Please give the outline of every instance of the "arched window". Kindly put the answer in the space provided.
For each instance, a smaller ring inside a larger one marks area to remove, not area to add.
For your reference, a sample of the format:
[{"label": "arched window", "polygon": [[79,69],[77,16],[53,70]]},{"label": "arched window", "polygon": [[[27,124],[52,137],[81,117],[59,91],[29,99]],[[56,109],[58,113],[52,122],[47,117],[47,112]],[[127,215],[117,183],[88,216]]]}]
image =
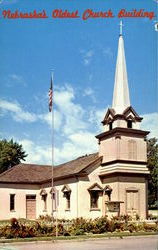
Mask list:
[{"label": "arched window", "polygon": [[137,146],[136,141],[132,140],[129,140],[128,143],[128,158],[131,159],[136,160],[137,158]]}]

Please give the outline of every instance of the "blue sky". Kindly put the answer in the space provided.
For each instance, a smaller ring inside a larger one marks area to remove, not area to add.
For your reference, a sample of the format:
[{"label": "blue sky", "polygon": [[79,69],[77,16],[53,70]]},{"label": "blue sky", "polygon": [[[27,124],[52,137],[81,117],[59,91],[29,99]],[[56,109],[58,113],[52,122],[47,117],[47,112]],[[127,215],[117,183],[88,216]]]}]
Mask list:
[{"label": "blue sky", "polygon": [[[111,107],[119,31],[119,19],[116,14],[123,8],[129,11],[133,9],[157,12],[157,2],[150,0],[78,0],[2,0],[0,6],[0,77],[0,137],[8,139],[12,138],[22,144],[28,155],[27,162],[46,164],[51,163],[51,117],[48,111],[48,91],[50,84],[51,69],[54,69],[54,158],[56,163],[68,161],[78,156],[97,151],[97,142],[94,136],[102,130],[100,123],[108,106]],[[139,114],[145,116],[141,128],[152,131],[150,136],[158,136],[156,125],[158,120],[157,109],[157,94],[156,49],[157,33],[154,28],[156,17],[151,20],[147,18],[122,18],[124,24],[123,31],[131,104]],[[111,9],[116,16],[110,19],[90,19],[86,21],[80,19],[55,19],[51,18],[52,9],[60,9],[72,11],[78,10],[80,15],[88,8],[98,11],[106,11]],[[13,11],[18,10],[24,12],[30,12],[34,10],[41,11],[45,8],[49,19],[4,19],[1,11],[9,9]]]}]

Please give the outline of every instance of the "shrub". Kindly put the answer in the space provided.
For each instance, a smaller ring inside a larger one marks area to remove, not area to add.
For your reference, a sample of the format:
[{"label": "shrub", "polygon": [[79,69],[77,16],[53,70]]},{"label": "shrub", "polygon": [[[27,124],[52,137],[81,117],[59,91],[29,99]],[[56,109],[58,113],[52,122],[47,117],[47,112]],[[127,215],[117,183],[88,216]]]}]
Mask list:
[{"label": "shrub", "polygon": [[158,231],[158,226],[155,222],[155,224],[151,224],[143,223],[144,231],[149,232],[156,231],[154,232]]},{"label": "shrub", "polygon": [[11,229],[19,229],[20,225],[19,227],[19,223],[17,219],[16,218],[12,218],[10,221],[11,225]]},{"label": "shrub", "polygon": [[75,236],[80,235],[84,235],[85,233],[86,232],[82,229],[75,229],[72,231],[71,232],[72,235],[77,235]]},{"label": "shrub", "polygon": [[127,228],[129,231],[129,232],[133,233],[131,232],[136,232],[137,230],[137,225],[134,223],[132,223],[128,225]]},{"label": "shrub", "polygon": [[[39,220],[47,222],[52,222],[52,216],[48,215],[40,215],[39,218]],[[54,222],[54,219],[53,220]]]},{"label": "shrub", "polygon": [[139,220],[140,218],[140,217],[137,213],[136,215],[136,220]]},{"label": "shrub", "polygon": [[32,226],[37,235],[37,236],[46,235],[51,235],[55,234],[55,226],[50,224],[47,225],[46,223],[41,223],[37,222],[33,225],[35,226]]},{"label": "shrub", "polygon": [[114,232],[115,230],[115,222],[112,220],[107,220],[105,227],[105,231],[103,232]]},{"label": "shrub", "polygon": [[126,229],[126,227],[125,222],[119,221],[117,222],[115,222],[114,227],[115,230],[120,231],[125,231]]},{"label": "shrub", "polygon": [[[66,232],[65,227],[64,229],[63,223],[62,225],[61,223],[57,225],[57,229],[58,235],[64,235]],[[55,229],[55,233],[56,231],[56,225],[54,229]]]},{"label": "shrub", "polygon": [[63,236],[70,236],[70,233],[69,232],[65,230],[65,233],[64,231]]},{"label": "shrub", "polygon": [[108,222],[107,217],[102,217],[100,218],[96,218],[93,223],[93,226],[92,233],[94,233],[98,234],[103,233],[107,231],[107,224]]},{"label": "shrub", "polygon": [[[127,230],[132,233],[132,232],[143,231],[150,232],[154,232],[158,231],[158,223],[150,224],[137,222],[137,224],[135,223],[127,222],[128,217],[114,217],[110,220],[106,217],[97,218],[93,220],[91,219],[86,220],[82,218],[78,218],[68,222],[63,223],[61,219],[57,226],[57,232],[59,236],[82,235],[88,233],[99,234],[109,232],[115,232],[115,231],[119,232]],[[30,222],[20,221],[14,218],[12,218],[9,225],[9,223],[0,226],[0,237],[11,238],[15,238],[19,237],[22,238],[40,236],[56,236],[56,225],[51,223],[47,223],[43,220],[34,222]]]},{"label": "shrub", "polygon": [[69,232],[73,234],[75,233],[73,232],[77,230],[81,230],[81,229],[85,232],[90,232],[92,230],[93,226],[92,220],[88,220],[84,219],[82,218],[83,217],[79,218],[72,220],[72,223],[70,227],[69,228]]}]

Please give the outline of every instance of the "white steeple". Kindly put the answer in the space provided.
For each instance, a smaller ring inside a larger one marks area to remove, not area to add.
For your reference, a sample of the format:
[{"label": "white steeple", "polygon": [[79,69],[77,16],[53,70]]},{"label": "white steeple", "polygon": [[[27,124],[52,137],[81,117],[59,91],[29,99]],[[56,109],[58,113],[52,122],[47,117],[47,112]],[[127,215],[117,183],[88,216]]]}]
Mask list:
[{"label": "white steeple", "polygon": [[113,95],[113,99],[112,108],[115,110],[116,114],[122,114],[125,109],[130,106],[130,102],[128,84],[128,79],[127,75],[126,64],[124,48],[124,43],[122,33],[122,20],[120,23],[120,33],[118,45],[118,52],[116,65],[115,78],[114,90]]}]

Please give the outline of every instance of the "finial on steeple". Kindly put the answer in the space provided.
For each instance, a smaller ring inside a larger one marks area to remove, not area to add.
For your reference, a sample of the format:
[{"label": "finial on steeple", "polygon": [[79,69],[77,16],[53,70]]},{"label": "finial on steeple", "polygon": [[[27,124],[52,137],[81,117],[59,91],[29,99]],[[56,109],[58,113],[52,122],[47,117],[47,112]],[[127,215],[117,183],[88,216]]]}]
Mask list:
[{"label": "finial on steeple", "polygon": [[121,19],[119,26],[120,24],[120,36],[122,36],[122,32],[123,24]]}]

